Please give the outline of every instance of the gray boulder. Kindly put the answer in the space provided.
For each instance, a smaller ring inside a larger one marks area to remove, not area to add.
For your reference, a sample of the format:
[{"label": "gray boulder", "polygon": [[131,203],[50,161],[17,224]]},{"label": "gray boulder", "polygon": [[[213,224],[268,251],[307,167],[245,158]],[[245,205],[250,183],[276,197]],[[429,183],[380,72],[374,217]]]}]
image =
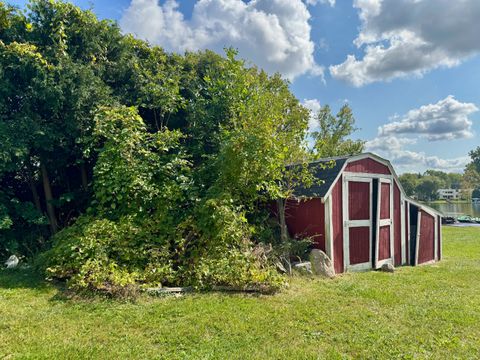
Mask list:
[{"label": "gray boulder", "polygon": [[313,274],[318,275],[324,277],[331,278],[335,277],[335,273],[332,262],[326,253],[318,249],[313,249],[310,253],[310,261]]},{"label": "gray boulder", "polygon": [[380,269],[381,271],[386,272],[393,273],[395,270],[394,266],[390,263],[386,263],[382,265]]},{"label": "gray boulder", "polygon": [[299,262],[301,263],[297,263],[293,264],[294,269],[298,271],[300,273],[308,275],[311,275],[312,273],[311,263],[309,262]]}]

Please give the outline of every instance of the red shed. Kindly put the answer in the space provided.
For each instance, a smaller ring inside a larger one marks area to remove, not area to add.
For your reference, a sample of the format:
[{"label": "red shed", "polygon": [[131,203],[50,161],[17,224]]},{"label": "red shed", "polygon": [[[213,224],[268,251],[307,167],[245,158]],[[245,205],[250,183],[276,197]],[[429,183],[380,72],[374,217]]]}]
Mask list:
[{"label": "red shed", "polygon": [[325,159],[312,163],[311,166],[328,163],[334,160],[335,166],[324,169],[320,165],[315,169],[316,175],[323,183],[307,188],[298,187],[295,199],[289,199],[286,204],[286,224],[292,236],[313,238],[315,247],[325,251],[332,261],[336,272],[376,269],[388,262],[396,266],[411,264],[415,265],[433,262],[441,259],[441,213],[407,197],[390,162],[372,153],[365,153],[360,155]]}]

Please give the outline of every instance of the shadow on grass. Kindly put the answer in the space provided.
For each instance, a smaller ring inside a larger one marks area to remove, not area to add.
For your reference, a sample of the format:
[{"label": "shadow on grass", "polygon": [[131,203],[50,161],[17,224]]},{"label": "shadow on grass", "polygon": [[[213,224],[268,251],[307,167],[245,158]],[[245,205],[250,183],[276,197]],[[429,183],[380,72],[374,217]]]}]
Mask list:
[{"label": "shadow on grass", "polygon": [[56,292],[49,300],[52,301],[57,301],[64,302],[72,299],[72,294],[66,288],[64,283],[58,282],[47,282],[42,274],[36,271],[32,268],[20,268],[16,269],[0,269],[0,290],[5,289],[30,289],[45,292],[55,288]]},{"label": "shadow on grass", "polygon": [[42,275],[37,272],[31,268],[20,268],[16,269],[6,269],[0,270],[0,289],[22,289],[20,288],[42,290],[47,288],[48,286]]}]

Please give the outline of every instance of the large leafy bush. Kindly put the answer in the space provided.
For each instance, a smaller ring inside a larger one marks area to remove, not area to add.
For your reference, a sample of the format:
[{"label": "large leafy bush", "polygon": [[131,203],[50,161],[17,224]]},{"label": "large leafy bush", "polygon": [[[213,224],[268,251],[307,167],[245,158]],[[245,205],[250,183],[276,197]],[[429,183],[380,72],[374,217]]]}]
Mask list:
[{"label": "large leafy bush", "polygon": [[142,119],[133,108],[120,107],[112,109],[102,109],[96,117],[96,127],[93,132],[95,141],[99,145],[97,162],[94,171],[94,200],[88,214],[81,216],[75,224],[61,231],[55,236],[52,249],[44,254],[40,262],[51,277],[67,279],[70,287],[80,290],[90,289],[116,294],[133,286],[184,285],[205,288],[215,285],[243,286],[254,285],[266,290],[278,288],[283,282],[270,263],[254,258],[249,228],[243,211],[235,208],[232,199],[208,199],[196,202],[191,199],[192,189],[189,164],[179,148],[180,133],[166,130],[152,134],[147,131]]}]

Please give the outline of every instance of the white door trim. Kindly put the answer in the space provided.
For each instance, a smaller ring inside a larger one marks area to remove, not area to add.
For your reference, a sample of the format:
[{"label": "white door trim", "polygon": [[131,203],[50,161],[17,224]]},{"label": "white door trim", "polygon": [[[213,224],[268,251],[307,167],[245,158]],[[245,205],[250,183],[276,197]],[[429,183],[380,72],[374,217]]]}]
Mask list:
[{"label": "white door trim", "polygon": [[[376,229],[375,248],[375,268],[380,268],[383,264],[389,263],[393,265],[394,243],[393,234],[394,236],[393,226],[394,228],[393,213],[393,199],[393,182],[389,179],[380,178],[378,182],[377,197]],[[389,226],[390,234],[390,258],[379,260],[379,251],[380,229],[383,226]],[[388,183],[390,186],[390,191],[389,218],[387,219],[380,219],[381,203],[382,199],[381,194],[381,183]]]},{"label": "white door trim", "polygon": [[438,216],[435,216],[434,219],[434,228],[435,226],[434,233],[434,255],[433,259],[436,261],[438,261]]},{"label": "white door trim", "polygon": [[415,266],[419,265],[418,264],[418,260],[419,250],[421,231],[420,233],[421,223],[421,213],[420,208],[418,212],[417,223],[417,228],[416,245],[415,262]]},{"label": "white door trim", "polygon": [[405,201],[404,197],[402,193],[400,193],[400,212],[401,224],[400,222],[401,230],[401,264],[404,265],[406,264],[406,233],[405,229],[406,221],[406,216]]},{"label": "white door trim", "polygon": [[333,266],[335,261],[334,256],[333,237],[333,233],[332,200],[332,196],[328,196],[325,201],[324,205],[325,219],[325,245],[327,254],[330,258]]}]

